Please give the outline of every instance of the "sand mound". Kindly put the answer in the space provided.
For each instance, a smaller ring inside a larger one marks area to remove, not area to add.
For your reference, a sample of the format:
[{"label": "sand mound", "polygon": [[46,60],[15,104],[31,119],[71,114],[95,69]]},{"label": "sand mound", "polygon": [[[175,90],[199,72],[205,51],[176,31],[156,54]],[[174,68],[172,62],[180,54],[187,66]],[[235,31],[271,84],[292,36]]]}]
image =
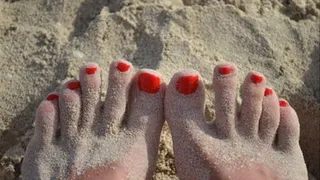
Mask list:
[{"label": "sand mound", "polygon": [[[185,68],[194,68],[202,74],[210,91],[212,68],[215,64],[225,61],[235,62],[241,71],[238,79],[242,81],[247,72],[253,70],[262,72],[267,78],[270,86],[274,88],[281,97],[287,98],[292,106],[297,110],[301,124],[301,143],[310,172],[319,178],[319,143],[319,131],[320,111],[319,62],[319,26],[320,2],[316,0],[293,0],[289,1],[267,0],[253,0],[249,1],[231,0],[220,1],[210,0],[190,0],[176,1],[149,0],[105,1],[101,0],[47,1],[35,0],[31,1],[5,0],[0,3],[0,81],[1,85],[0,92],[0,176],[10,180],[20,176],[20,166],[26,146],[33,132],[34,113],[37,106],[46,94],[53,90],[64,80],[78,75],[78,67],[89,61],[97,62],[106,70],[111,61],[120,58],[126,58],[137,68],[152,68],[162,73],[167,83],[176,71]],[[174,179],[173,155],[171,140],[166,126],[160,147],[158,169],[154,179]],[[209,102],[212,97],[209,93],[207,111],[214,112]]]}]

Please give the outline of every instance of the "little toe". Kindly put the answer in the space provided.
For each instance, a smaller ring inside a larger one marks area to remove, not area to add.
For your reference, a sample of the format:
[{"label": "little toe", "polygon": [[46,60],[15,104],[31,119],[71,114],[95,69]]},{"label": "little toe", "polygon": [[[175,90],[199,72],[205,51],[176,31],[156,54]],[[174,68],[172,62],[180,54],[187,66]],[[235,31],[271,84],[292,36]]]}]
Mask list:
[{"label": "little toe", "polygon": [[259,120],[261,116],[262,110],[262,103],[264,95],[265,85],[266,83],[265,78],[262,74],[254,72],[250,72],[247,76],[242,87],[242,94],[241,92],[242,100],[240,115],[240,118],[238,124],[239,129],[239,133],[245,136],[251,137],[255,137],[258,136]]},{"label": "little toe", "polygon": [[289,104],[286,100],[282,99],[279,100],[280,108],[280,121],[278,130],[277,135],[277,145],[281,150],[288,151],[298,147],[299,146],[300,126],[298,117],[295,111]]},{"label": "little toe", "polygon": [[94,63],[89,63],[80,69],[80,82],[81,86],[82,104],[82,119],[80,119],[79,128],[79,132],[82,134],[87,134],[90,129],[91,129],[92,123],[95,117],[97,108],[97,105],[99,101],[100,91],[101,80],[100,71],[98,64]]},{"label": "little toe", "polygon": [[[180,128],[185,129],[187,126],[184,125],[195,122],[199,125],[201,124],[205,125],[204,110],[204,106],[205,96],[204,85],[202,79],[200,75],[197,71],[190,69],[184,70],[177,73],[172,77],[170,82],[166,91],[165,100],[165,118],[168,122],[170,129],[172,129],[172,133],[174,134],[179,131]],[[193,129],[199,129],[194,127],[193,127]]]},{"label": "little toe", "polygon": [[227,137],[231,136],[234,132],[235,122],[234,122],[236,106],[236,102],[237,74],[237,69],[235,65],[231,64],[221,64],[216,66],[214,70],[213,85],[213,89],[215,93],[215,101],[214,99],[215,107],[215,113],[216,117],[214,122],[218,135],[222,137]]},{"label": "little toe", "polygon": [[59,99],[60,118],[61,130],[61,135],[63,140],[72,140],[76,138],[78,134],[78,125],[80,116],[81,104],[80,86],[80,82],[76,80],[71,80],[64,85],[64,88],[60,94]]},{"label": "little toe", "polygon": [[55,140],[58,122],[58,113],[59,115],[58,108],[58,94],[56,93],[52,93],[47,96],[45,101],[42,101],[38,108],[36,113],[35,124],[35,137],[39,143],[45,146],[50,144]]},{"label": "little toe", "polygon": [[261,117],[259,123],[259,135],[262,140],[266,143],[271,145],[274,140],[279,123],[280,119],[280,112],[279,101],[277,96],[273,89],[269,88],[265,88],[264,96],[262,106],[262,112]]},{"label": "little toe", "polygon": [[120,61],[116,61],[111,64],[109,71],[109,77],[107,93],[104,106],[103,118],[104,122],[100,130],[104,136],[108,132],[112,132],[116,133],[119,129],[121,123],[124,116],[131,86],[133,75],[134,69],[131,63],[127,61],[122,60]]}]

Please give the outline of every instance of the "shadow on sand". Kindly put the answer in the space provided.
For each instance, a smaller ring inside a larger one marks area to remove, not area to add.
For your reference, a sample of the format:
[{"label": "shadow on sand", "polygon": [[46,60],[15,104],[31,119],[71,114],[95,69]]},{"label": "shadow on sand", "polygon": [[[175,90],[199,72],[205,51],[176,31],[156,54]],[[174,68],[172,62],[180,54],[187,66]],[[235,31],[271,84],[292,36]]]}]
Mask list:
[{"label": "shadow on sand", "polygon": [[308,169],[316,178],[320,179],[320,161],[318,161],[320,158],[320,143],[319,145],[320,139],[320,88],[319,90],[320,82],[320,53],[319,46],[316,46],[310,56],[311,62],[308,71],[304,74],[303,80],[305,85],[300,90],[300,92],[310,92],[310,97],[305,97],[300,94],[301,93],[289,95],[289,101],[291,105],[296,111],[299,117],[301,129],[300,136],[300,143]]}]

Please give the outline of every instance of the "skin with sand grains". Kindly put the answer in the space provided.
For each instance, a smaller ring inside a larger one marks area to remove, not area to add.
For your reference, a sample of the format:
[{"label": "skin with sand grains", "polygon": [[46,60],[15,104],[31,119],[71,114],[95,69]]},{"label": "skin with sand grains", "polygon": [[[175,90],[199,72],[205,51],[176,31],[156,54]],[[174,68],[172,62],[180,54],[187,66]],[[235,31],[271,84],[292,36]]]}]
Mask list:
[{"label": "skin with sand grains", "polygon": [[219,64],[214,70],[213,81],[215,112],[215,119],[209,122],[205,119],[204,112],[205,91],[203,82],[199,73],[194,70],[185,70],[175,74],[168,85],[165,98],[165,119],[167,120],[172,133],[176,167],[179,179],[207,179],[240,180],[244,179],[253,180],[261,179],[266,180],[276,179],[297,180],[307,179],[307,170],[299,144],[299,123],[297,115],[288,102],[283,99],[279,100],[275,92],[270,88],[266,87],[266,79],[262,74],[255,72],[250,72],[245,79],[241,91],[242,105],[236,101],[237,69],[234,64]]},{"label": "skin with sand grains", "polygon": [[99,179],[104,178],[109,179],[150,179],[155,171],[158,146],[162,126],[164,121],[163,114],[163,103],[165,87],[160,74],[155,71],[147,69],[140,70],[135,75],[133,66],[128,61],[116,61],[110,65],[109,77],[106,100],[100,103],[101,70],[97,64],[90,63],[80,69],[80,79],[67,82],[61,92],[50,94],[39,106],[36,116],[35,134],[28,146],[22,168],[23,179],[29,180],[44,179]]},{"label": "skin with sand grains", "polygon": [[249,73],[242,87],[242,103],[239,107],[236,102],[237,68],[232,64],[222,64],[217,66],[214,71],[213,82],[215,94],[216,119],[210,123],[206,122],[204,115],[204,87],[200,74],[194,70],[186,70],[176,73],[172,78],[168,86],[162,81],[161,74],[155,71],[147,69],[140,70],[135,75],[132,65],[126,61],[117,61],[111,64],[109,74],[109,84],[107,88],[107,95],[104,102],[100,102],[101,71],[98,65],[94,63],[89,63],[80,69],[80,80],[73,80],[66,83],[62,91],[49,94],[46,99],[39,105],[36,116],[35,134],[28,146],[22,166],[22,175],[25,180],[67,179],[71,180],[130,179],[151,179],[155,171],[160,134],[164,120],[167,120],[172,133],[177,173],[180,179],[201,180],[205,179],[226,180],[270,180],[284,179],[299,180],[307,179],[307,171],[299,144],[299,123],[295,112],[287,101],[278,98],[275,92],[270,88],[266,87],[266,79],[262,74],[255,72]]}]

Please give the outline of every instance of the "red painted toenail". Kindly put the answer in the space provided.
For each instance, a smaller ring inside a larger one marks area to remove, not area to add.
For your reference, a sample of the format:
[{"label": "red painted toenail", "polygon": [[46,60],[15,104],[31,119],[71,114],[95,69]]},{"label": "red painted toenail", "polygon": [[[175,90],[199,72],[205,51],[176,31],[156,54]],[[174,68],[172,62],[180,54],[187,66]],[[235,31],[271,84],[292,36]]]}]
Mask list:
[{"label": "red painted toenail", "polygon": [[78,88],[80,88],[80,82],[76,81],[72,81],[74,82],[69,82],[67,85],[67,86],[69,89],[74,90]]},{"label": "red painted toenail", "polygon": [[58,98],[58,95],[56,94],[49,94],[46,99],[47,100],[52,101]]},{"label": "red painted toenail", "polygon": [[264,96],[267,96],[272,95],[273,91],[271,88],[265,88]]},{"label": "red painted toenail", "polygon": [[94,74],[96,72],[97,68],[98,67],[87,67],[86,69],[86,73],[89,74]]},{"label": "red painted toenail", "polygon": [[283,100],[280,100],[279,102],[280,106],[285,107],[289,105],[287,101]]},{"label": "red painted toenail", "polygon": [[148,73],[141,73],[139,76],[138,81],[138,85],[140,90],[145,92],[154,94],[158,92],[160,88],[160,78],[158,76]]},{"label": "red painted toenail", "polygon": [[263,81],[263,77],[259,75],[255,74],[252,74],[251,77],[251,81],[256,84],[258,84],[262,82]]},{"label": "red painted toenail", "polygon": [[122,72],[126,72],[130,67],[130,65],[126,63],[122,62],[119,62],[117,66],[117,69]]},{"label": "red painted toenail", "polygon": [[233,69],[231,67],[227,66],[223,67],[221,67],[219,68],[219,72],[222,76],[223,75],[229,74],[233,72]]},{"label": "red painted toenail", "polygon": [[191,75],[189,76],[183,76],[177,81],[176,88],[179,93],[187,95],[188,94],[190,94],[196,91],[198,87],[199,83],[199,79],[198,75]]}]

